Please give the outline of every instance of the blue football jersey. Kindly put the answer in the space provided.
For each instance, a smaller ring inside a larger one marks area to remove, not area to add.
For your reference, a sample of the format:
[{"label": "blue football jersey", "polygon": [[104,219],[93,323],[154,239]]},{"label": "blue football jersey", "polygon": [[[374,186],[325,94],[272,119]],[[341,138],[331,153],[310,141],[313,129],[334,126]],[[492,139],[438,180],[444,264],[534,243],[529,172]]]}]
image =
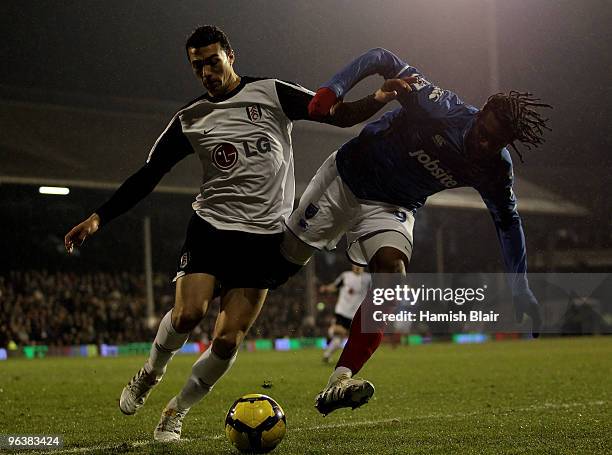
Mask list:
[{"label": "blue football jersey", "polygon": [[362,199],[380,201],[402,206],[409,210],[416,210],[424,204],[428,196],[443,190],[468,186],[476,188],[486,197],[500,204],[500,210],[514,210],[516,201],[510,189],[512,185],[512,162],[508,150],[504,148],[498,156],[485,163],[472,160],[463,142],[474,122],[478,109],[465,103],[453,92],[439,88],[427,81],[416,68],[404,63],[390,52],[383,49],[373,49],[352,63],[324,85],[331,88],[341,99],[347,90],[364,77],[376,72],[387,78],[415,75],[420,78],[412,86],[412,92],[399,98],[402,107],[386,113],[380,119],[365,126],[360,135],[342,146],[337,154],[337,164],[340,175],[356,196]]},{"label": "blue football jersey", "polygon": [[512,189],[513,181],[512,162],[509,151],[505,148],[497,155],[485,161],[472,159],[464,141],[480,110],[465,103],[453,92],[439,88],[424,78],[416,68],[407,64],[385,49],[377,48],[369,51],[356,59],[323,85],[333,90],[340,99],[357,83],[366,76],[379,74],[386,78],[417,76],[419,80],[411,85],[412,91],[398,99],[402,107],[386,113],[378,120],[366,125],[359,136],[344,144],[338,152],[336,162],[341,177],[357,198],[390,203],[414,211],[423,206],[428,197],[443,190],[461,187],[472,187],[479,191],[495,222],[507,271],[517,274],[512,287],[516,294],[527,292],[525,243],[515,196]]}]

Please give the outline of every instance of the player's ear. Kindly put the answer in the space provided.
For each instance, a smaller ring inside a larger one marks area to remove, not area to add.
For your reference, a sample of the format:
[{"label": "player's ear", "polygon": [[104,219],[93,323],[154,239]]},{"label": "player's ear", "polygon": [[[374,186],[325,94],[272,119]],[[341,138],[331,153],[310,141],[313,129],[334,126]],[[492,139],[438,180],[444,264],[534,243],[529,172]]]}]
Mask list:
[{"label": "player's ear", "polygon": [[235,59],[235,54],[233,50],[230,50],[229,54],[228,52],[227,54],[229,63],[233,66]]}]

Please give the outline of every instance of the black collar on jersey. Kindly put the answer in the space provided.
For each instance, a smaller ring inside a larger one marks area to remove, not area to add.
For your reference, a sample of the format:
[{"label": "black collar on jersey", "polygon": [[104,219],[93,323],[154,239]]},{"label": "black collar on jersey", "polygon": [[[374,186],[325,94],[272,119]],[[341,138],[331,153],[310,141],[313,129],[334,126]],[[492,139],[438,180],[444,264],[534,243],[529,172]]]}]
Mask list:
[{"label": "black collar on jersey", "polygon": [[229,93],[221,97],[211,97],[206,93],[190,101],[181,107],[179,110],[180,111],[194,104],[203,100],[209,101],[214,103],[224,101],[232,97],[241,91],[244,86],[249,83],[269,78],[261,78],[245,76],[242,76],[239,85],[233,90]]},{"label": "black collar on jersey", "polygon": [[214,103],[221,102],[226,100],[234,96],[240,92],[244,87],[248,83],[253,81],[252,77],[242,76],[240,81],[238,85],[231,91],[221,96],[217,97],[210,96],[208,93],[204,94],[202,98]]}]

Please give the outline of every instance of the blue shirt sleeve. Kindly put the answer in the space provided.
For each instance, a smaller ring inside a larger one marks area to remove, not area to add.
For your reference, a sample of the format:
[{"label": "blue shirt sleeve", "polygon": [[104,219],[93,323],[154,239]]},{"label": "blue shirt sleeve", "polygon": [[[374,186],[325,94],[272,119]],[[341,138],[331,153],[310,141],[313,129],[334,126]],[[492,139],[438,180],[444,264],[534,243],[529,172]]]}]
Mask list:
[{"label": "blue shirt sleeve", "polygon": [[508,152],[506,148],[502,152],[502,157],[504,164],[502,174],[490,184],[477,189],[489,210],[495,224],[498,237],[509,282],[514,296],[530,293],[527,277],[527,259],[524,233],[521,220],[517,208],[517,200],[512,188],[513,181],[512,163]]},{"label": "blue shirt sleeve", "polygon": [[322,85],[328,87],[340,98],[344,97],[352,87],[365,78],[371,75],[378,74],[386,79],[411,76],[417,76],[418,80],[411,84],[412,92],[401,96],[398,100],[408,114],[416,120],[429,119],[442,120],[451,126],[455,119],[459,122],[464,121],[465,110],[476,109],[466,105],[455,93],[439,88],[424,78],[418,69],[406,63],[390,51],[382,48],[373,48],[355,59],[329,80]]},{"label": "blue shirt sleeve", "polygon": [[365,78],[371,75],[378,74],[387,79],[408,76],[412,74],[419,74],[418,70],[404,62],[391,52],[382,48],[374,48],[358,57],[350,63],[325,83],[321,86],[330,88],[339,98],[343,98],[344,96],[352,87]]}]

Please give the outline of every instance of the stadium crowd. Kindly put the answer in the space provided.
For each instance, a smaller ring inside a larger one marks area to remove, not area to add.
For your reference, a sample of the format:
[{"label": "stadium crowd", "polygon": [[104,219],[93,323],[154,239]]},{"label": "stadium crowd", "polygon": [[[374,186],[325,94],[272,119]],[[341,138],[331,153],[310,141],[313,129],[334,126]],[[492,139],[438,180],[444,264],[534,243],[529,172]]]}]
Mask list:
[{"label": "stadium crowd", "polygon": [[[0,276],[0,347],[6,347],[12,342],[18,346],[42,344],[50,346],[67,346],[85,344],[118,344],[132,342],[141,342],[154,339],[157,320],[151,329],[146,317],[145,282],[144,276],[125,272],[109,273],[102,272],[94,273],[55,272],[31,270],[27,271],[12,271]],[[300,277],[296,277],[291,284],[271,292],[259,318],[249,334],[249,338],[269,338],[311,336],[324,334],[333,306],[317,314],[318,324],[313,317],[308,317],[304,306],[303,287]],[[158,318],[173,306],[174,288],[167,275],[157,273],[154,277],[155,314]],[[206,317],[192,335],[193,340],[206,342],[211,336],[219,306],[217,298]]]}]

